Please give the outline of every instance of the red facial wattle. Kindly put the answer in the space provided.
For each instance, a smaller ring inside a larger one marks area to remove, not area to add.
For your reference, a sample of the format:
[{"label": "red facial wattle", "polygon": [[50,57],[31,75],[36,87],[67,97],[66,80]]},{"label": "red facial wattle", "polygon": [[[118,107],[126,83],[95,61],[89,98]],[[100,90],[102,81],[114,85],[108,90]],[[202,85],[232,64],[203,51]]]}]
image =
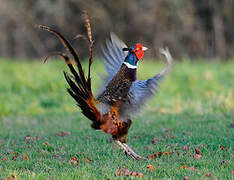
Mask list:
[{"label": "red facial wattle", "polygon": [[144,55],[143,47],[139,42],[138,44],[137,42],[136,47],[132,52],[134,52],[138,60],[142,59]]}]

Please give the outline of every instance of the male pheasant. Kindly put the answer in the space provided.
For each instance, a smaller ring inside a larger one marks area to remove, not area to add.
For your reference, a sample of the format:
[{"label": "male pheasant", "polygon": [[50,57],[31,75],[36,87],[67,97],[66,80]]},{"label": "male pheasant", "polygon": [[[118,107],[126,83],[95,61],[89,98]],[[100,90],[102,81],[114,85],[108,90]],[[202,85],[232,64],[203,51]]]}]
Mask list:
[{"label": "male pheasant", "polygon": [[120,40],[118,38],[115,34],[111,33],[111,39],[106,41],[106,46],[103,50],[104,60],[108,77],[106,77],[104,87],[100,94],[96,99],[93,95],[91,87],[91,66],[93,59],[93,43],[89,18],[86,12],[84,12],[83,17],[84,18],[87,31],[87,36],[79,35],[76,37],[81,37],[88,40],[90,53],[88,75],[86,79],[79,57],[77,53],[68,40],[67,40],[58,32],[46,26],[39,25],[39,28],[50,32],[56,35],[61,41],[68,53],[72,54],[77,67],[77,71],[67,55],[59,52],[54,54],[61,56],[65,61],[72,75],[71,76],[64,72],[65,79],[69,85],[68,92],[75,100],[85,116],[92,121],[91,127],[95,129],[100,129],[106,133],[112,135],[112,137],[115,141],[125,152],[128,155],[134,159],[146,159],[138,155],[126,144],[126,137],[132,122],[131,119],[155,93],[158,87],[158,83],[165,75],[168,71],[172,63],[172,59],[168,50],[160,49],[161,53],[165,55],[168,65],[164,70],[158,73],[153,77],[147,80],[141,81],[136,80],[137,63],[143,58],[144,52],[147,48],[143,47],[140,42],[129,48]]}]

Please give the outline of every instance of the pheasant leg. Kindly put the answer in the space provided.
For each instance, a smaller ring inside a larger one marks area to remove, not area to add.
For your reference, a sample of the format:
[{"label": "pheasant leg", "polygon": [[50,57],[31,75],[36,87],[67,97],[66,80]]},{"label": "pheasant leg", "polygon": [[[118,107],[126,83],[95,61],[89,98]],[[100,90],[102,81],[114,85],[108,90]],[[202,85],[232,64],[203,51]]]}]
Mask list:
[{"label": "pheasant leg", "polygon": [[116,140],[116,142],[126,154],[127,155],[134,159],[135,160],[140,160],[138,159],[146,160],[147,158],[141,156],[135,153],[127,144],[123,143],[118,140]]}]

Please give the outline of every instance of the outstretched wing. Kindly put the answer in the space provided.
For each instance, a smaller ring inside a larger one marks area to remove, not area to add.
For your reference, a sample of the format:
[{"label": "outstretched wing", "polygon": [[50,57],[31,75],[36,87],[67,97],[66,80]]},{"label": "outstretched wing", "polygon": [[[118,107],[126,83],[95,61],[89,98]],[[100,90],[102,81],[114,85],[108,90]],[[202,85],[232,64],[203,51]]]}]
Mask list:
[{"label": "outstretched wing", "polygon": [[127,47],[124,42],[123,42],[113,33],[111,33],[110,36],[110,40],[106,40],[106,45],[107,46],[103,47],[103,56],[106,70],[108,74],[106,78],[105,76],[105,82],[104,86],[112,79],[119,70],[124,60],[127,55],[127,52],[122,50],[122,49]]},{"label": "outstretched wing", "polygon": [[120,108],[120,112],[121,116],[131,118],[131,116],[136,115],[142,108],[148,100],[152,98],[152,97],[157,91],[159,82],[162,77],[157,74],[156,76],[147,80],[141,81],[137,81],[133,82],[133,83],[128,94],[128,96],[127,101],[123,104],[122,104]]},{"label": "outstretched wing", "polygon": [[157,74],[153,77],[147,80],[141,81],[137,81],[133,82],[129,92],[127,101],[123,104],[121,105],[120,110],[120,114],[121,116],[130,118],[142,109],[142,108],[148,100],[152,98],[152,96],[156,93],[158,88],[159,88],[159,83],[167,73],[169,70],[172,64],[172,58],[170,53],[168,49],[164,49],[160,49],[160,52],[166,57],[167,63],[168,64],[166,68]]}]

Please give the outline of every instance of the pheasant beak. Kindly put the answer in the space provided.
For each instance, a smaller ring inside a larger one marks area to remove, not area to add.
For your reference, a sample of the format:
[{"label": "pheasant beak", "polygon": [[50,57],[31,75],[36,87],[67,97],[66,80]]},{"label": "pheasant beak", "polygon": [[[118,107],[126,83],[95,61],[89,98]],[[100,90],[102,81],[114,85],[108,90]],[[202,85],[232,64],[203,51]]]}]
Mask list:
[{"label": "pheasant beak", "polygon": [[143,46],[142,49],[144,51],[145,51],[149,48]]}]

